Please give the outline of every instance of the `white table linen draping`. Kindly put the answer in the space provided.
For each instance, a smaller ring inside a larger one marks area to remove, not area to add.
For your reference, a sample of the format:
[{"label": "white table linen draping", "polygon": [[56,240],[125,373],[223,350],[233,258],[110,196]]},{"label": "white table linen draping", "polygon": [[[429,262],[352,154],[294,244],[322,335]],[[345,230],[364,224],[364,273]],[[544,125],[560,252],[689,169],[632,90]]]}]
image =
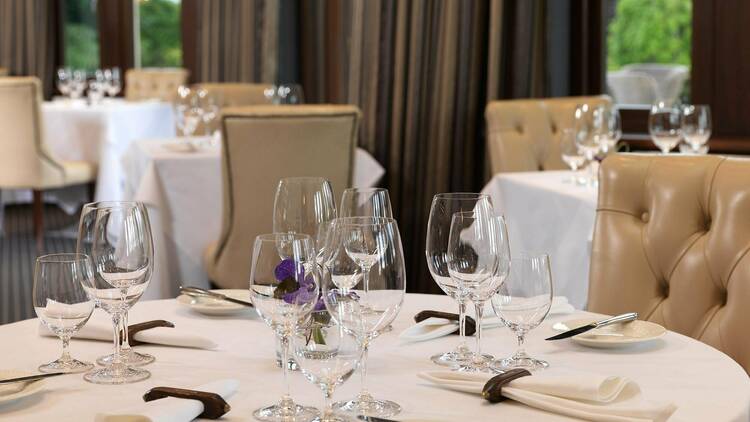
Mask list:
[{"label": "white table linen draping", "polygon": [[597,200],[597,189],[579,185],[570,181],[574,174],[569,171],[545,171],[537,172],[504,173],[494,176],[481,192],[490,195],[496,210],[505,215],[508,226],[511,253],[525,251],[550,254],[554,294],[566,296],[575,308],[584,309],[587,301],[589,264]]},{"label": "white table linen draping", "polygon": [[[181,141],[177,139],[147,139],[133,143],[123,157],[124,170],[122,183],[125,187],[127,199],[141,201],[149,205],[152,228],[156,244],[157,264],[145,299],[173,297],[181,284],[207,288],[209,284],[203,262],[203,254],[208,245],[218,239],[220,233],[222,209],[222,183],[220,147],[207,148],[192,152],[179,152],[167,147]],[[367,187],[376,185],[384,173],[383,167],[363,149],[358,148],[355,155],[354,187]],[[265,198],[261,203],[273,206],[273,198]]]},{"label": "white table linen draping", "polygon": [[[214,340],[219,346],[215,351],[144,345],[135,349],[156,355],[156,363],[144,367],[152,372],[152,377],[140,383],[112,386],[93,385],[83,381],[80,374],[47,379],[44,393],[18,402],[0,406],[0,420],[33,422],[93,420],[94,414],[137,406],[146,390],[156,386],[194,386],[226,378],[237,378],[240,382],[238,392],[228,400],[233,410],[225,416],[225,421],[251,421],[253,409],[275,402],[283,392],[281,371],[275,365],[273,332],[256,316],[208,317],[193,313],[173,300],[138,302],[131,312],[133,320],[165,319]],[[638,383],[646,400],[674,402],[678,409],[669,421],[750,421],[750,380],[744,370],[726,355],[696,340],[671,332],[652,344],[620,350],[589,349],[568,341],[546,342],[542,339],[552,334],[551,324],[557,321],[580,318],[586,314],[580,313],[552,318],[527,335],[526,349],[533,356],[550,361],[550,371],[624,376]],[[418,377],[419,372],[441,370],[427,358],[432,354],[452,349],[458,340],[455,335],[424,342],[405,343],[398,340],[398,333],[412,324],[414,313],[426,309],[455,312],[455,302],[445,296],[408,294],[392,331],[374,340],[370,350],[368,365],[368,388],[379,397],[396,401],[403,406],[404,413],[393,419],[406,420],[417,417],[429,421],[571,421],[575,419],[544,412],[510,401],[492,405],[475,395],[446,390],[433,386]],[[38,365],[56,358],[60,354],[61,340],[37,335],[38,321],[33,319],[0,327],[0,352],[7,368],[35,371]],[[485,331],[483,351],[499,356],[511,355],[516,347],[515,337],[505,327]],[[300,403],[321,407],[323,402],[321,391],[297,372],[290,375],[292,396]],[[111,351],[111,343],[73,339],[70,350],[76,358],[90,361]],[[335,400],[352,397],[361,386],[356,373],[334,395]]]}]

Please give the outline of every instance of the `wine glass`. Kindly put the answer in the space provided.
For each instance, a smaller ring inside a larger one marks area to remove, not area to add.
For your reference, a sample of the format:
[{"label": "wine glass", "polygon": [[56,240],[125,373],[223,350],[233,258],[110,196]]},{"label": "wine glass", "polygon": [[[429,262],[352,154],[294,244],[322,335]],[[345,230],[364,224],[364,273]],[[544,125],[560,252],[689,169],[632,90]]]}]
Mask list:
[{"label": "wine glass", "polygon": [[35,264],[33,291],[33,303],[35,312],[44,325],[61,339],[63,346],[62,355],[55,361],[39,366],[39,372],[54,372],[75,373],[87,371],[93,368],[93,364],[73,359],[69,352],[69,343],[71,338],[89,319],[95,305],[93,301],[88,298],[83,287],[85,280],[93,277],[91,262],[88,256],[81,254],[52,254],[38,257]]},{"label": "wine glass", "polygon": [[486,301],[492,298],[507,276],[510,263],[510,253],[506,225],[503,217],[490,215],[480,212],[466,211],[453,214],[448,245],[448,268],[451,278],[459,281],[458,286],[463,295],[474,303],[477,329],[476,334],[476,351],[471,361],[462,362],[457,370],[471,372],[493,372],[488,365],[493,358],[484,356],[481,349],[482,322]]},{"label": "wine glass", "polygon": [[570,180],[571,181],[578,182],[579,178],[577,173],[579,169],[583,167],[586,161],[585,157],[582,153],[576,142],[575,130],[569,128],[561,130],[560,141],[561,158],[565,164],[569,166],[571,170],[574,174]]},{"label": "wine glass", "polygon": [[122,85],[120,74],[120,69],[117,67],[115,67],[110,69],[106,69],[104,72],[106,82],[106,93],[111,97],[116,97],[119,93],[121,91]]},{"label": "wine glass", "polygon": [[300,104],[304,103],[304,97],[303,90],[301,86],[297,84],[282,84],[277,87],[277,96],[281,104]]},{"label": "wine glass", "polygon": [[711,135],[711,114],[709,105],[689,105],[682,109],[681,122],[681,127],[682,135],[686,143],[691,147],[693,154],[699,154],[704,146],[708,141]]},{"label": "wine glass", "polygon": [[87,81],[86,72],[82,70],[74,70],[72,74],[71,84],[70,91],[70,95],[71,99],[79,99],[83,94],[86,88]]},{"label": "wine glass", "polygon": [[64,96],[69,96],[71,91],[72,79],[72,74],[70,69],[60,67],[57,71],[57,87],[59,92]]},{"label": "wine glass", "polygon": [[596,162],[596,157],[599,152],[601,147],[600,143],[603,137],[601,131],[601,124],[599,120],[599,114],[595,113],[594,109],[587,104],[581,104],[576,107],[575,114],[574,127],[577,145],[585,157],[588,163],[588,176],[587,174],[588,184],[593,186],[596,182],[596,174],[597,170]]},{"label": "wine glass", "polygon": [[204,124],[204,135],[210,136],[214,133],[213,128],[214,127],[213,123],[217,118],[219,114],[219,107],[214,96],[210,95],[208,91],[203,89],[197,91],[199,106],[202,111],[201,117]]},{"label": "wine glass", "polygon": [[406,279],[402,246],[397,223],[392,218],[362,217],[348,217],[334,220],[334,240],[330,259],[325,262],[326,270],[323,285],[323,297],[326,307],[335,322],[357,338],[362,350],[362,359],[360,363],[362,386],[360,393],[353,399],[335,403],[334,408],[358,414],[385,418],[398,414],[402,409],[396,402],[374,398],[367,389],[367,357],[371,342],[387,329],[400,311],[405,293]]},{"label": "wine glass", "polygon": [[177,128],[181,131],[182,136],[187,137],[192,136],[196,130],[199,123],[202,119],[202,115],[197,103],[196,94],[188,87],[183,85],[177,88],[177,93],[174,104],[175,115]]},{"label": "wine glass", "polygon": [[596,113],[597,113],[595,121],[598,127],[598,131],[600,134],[600,150],[605,156],[614,150],[622,135],[621,119],[620,114],[618,109],[609,105],[602,105],[597,108]]},{"label": "wine glass", "polygon": [[663,102],[659,102],[651,107],[648,122],[649,132],[655,145],[659,148],[664,155],[668,154],[680,141],[682,135],[681,130],[681,123],[680,112],[676,107],[668,106]]},{"label": "wine glass", "polygon": [[[289,347],[292,336],[313,310],[319,297],[319,272],[315,261],[316,257],[314,242],[309,235],[301,233],[276,233],[256,236],[253,250],[251,274],[249,283],[250,297],[258,314],[268,326],[272,328],[281,346],[282,362],[289,362]],[[295,403],[290,394],[288,378],[288,365],[283,365],[285,393],[278,403],[257,409],[253,414],[257,420],[270,421],[309,420],[317,416],[318,412],[315,408],[302,406]]]},{"label": "wine glass", "polygon": [[95,277],[91,278],[83,287],[100,308],[112,315],[115,349],[113,354],[97,361],[108,366],[87,373],[83,378],[90,382],[100,384],[119,384],[139,381],[149,377],[150,373],[123,361],[123,356],[127,356],[127,361],[145,364],[154,360],[152,355],[136,354],[128,347],[123,354],[120,344],[120,332],[127,333],[127,311],[142,295],[148,285],[153,267],[153,247],[150,224],[144,204],[133,202],[100,203],[88,204],[79,227],[78,251],[90,251],[95,271]]},{"label": "wine glass", "polygon": [[349,188],[343,191],[340,207],[340,217],[381,217],[392,218],[393,214],[388,190],[383,188]]},{"label": "wine glass", "polygon": [[545,254],[532,254],[522,253],[511,257],[511,263],[510,274],[501,286],[498,292],[492,299],[492,304],[495,312],[502,322],[516,334],[518,343],[518,350],[510,357],[493,362],[492,368],[499,371],[515,368],[524,368],[530,370],[545,368],[550,365],[545,361],[533,358],[526,353],[523,347],[526,333],[540,324],[548,313],[552,303],[553,291],[549,257]]},{"label": "wine glass", "polygon": [[362,355],[359,344],[354,336],[346,331],[332,319],[325,306],[316,305],[317,310],[312,312],[310,317],[304,325],[294,333],[291,343],[294,357],[298,363],[304,377],[323,391],[325,406],[321,416],[317,421],[324,422],[341,422],[351,420],[344,415],[336,414],[332,401],[334,389],[349,379],[359,364]]},{"label": "wine glass", "polygon": [[459,310],[459,326],[460,342],[454,350],[437,354],[430,357],[433,362],[441,366],[456,367],[465,362],[471,362],[474,358],[473,354],[466,344],[465,329],[466,305],[467,298],[458,288],[458,281],[452,278],[448,269],[448,249],[450,230],[453,214],[462,211],[472,211],[490,216],[494,213],[490,197],[484,194],[474,193],[442,193],[434,196],[431,206],[427,230],[425,254],[429,270],[434,280],[447,295],[457,301]]}]

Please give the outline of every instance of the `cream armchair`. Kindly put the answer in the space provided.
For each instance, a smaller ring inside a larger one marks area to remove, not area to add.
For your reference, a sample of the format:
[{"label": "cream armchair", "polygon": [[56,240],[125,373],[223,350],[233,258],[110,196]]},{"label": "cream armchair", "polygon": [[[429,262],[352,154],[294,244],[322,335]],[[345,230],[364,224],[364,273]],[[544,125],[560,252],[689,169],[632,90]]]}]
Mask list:
[{"label": "cream armchair", "polygon": [[249,275],[253,241],[258,234],[272,232],[273,201],[279,180],[284,177],[301,176],[317,176],[329,179],[336,196],[352,184],[353,164],[360,113],[358,107],[343,105],[268,105],[224,109],[222,120],[223,147],[222,151],[223,197],[222,229],[219,239],[205,251],[204,259],[209,278],[222,288],[246,288]]},{"label": "cream armchair", "polygon": [[669,329],[702,341],[726,353],[750,372],[750,338],[746,334],[750,321],[747,303],[750,296],[750,206],[750,160],[724,158],[716,156],[680,156],[666,157],[623,154],[611,156],[604,160],[600,169],[598,204],[591,259],[588,309],[594,312],[613,314],[636,311],[640,318],[658,323]]},{"label": "cream armchair", "polygon": [[592,97],[567,97],[543,99],[525,99],[494,101],[488,103],[485,112],[487,127],[487,147],[492,173],[567,169],[560,156],[559,140],[562,129],[573,127],[575,109],[577,105],[585,103],[592,105],[611,104],[610,98],[606,96],[596,96]]},{"label": "cream armchair", "polygon": [[47,189],[94,182],[96,177],[96,167],[88,162],[59,161],[53,158],[47,150],[44,138],[44,133],[40,107],[42,101],[40,81],[35,77],[9,77],[0,79],[0,127],[2,134],[0,138],[0,189],[33,189],[34,232],[39,250],[43,242],[43,211],[42,192]]},{"label": "cream armchair", "polygon": [[133,68],[126,71],[125,77],[126,81],[125,92],[125,99],[133,101],[151,99],[158,99],[166,101],[172,101],[176,95],[178,87],[187,83],[188,73],[187,69],[175,68]]},{"label": "cream armchair", "polygon": [[204,89],[212,96],[216,99],[217,104],[220,108],[241,106],[271,104],[271,100],[265,97],[264,91],[273,86],[269,84],[235,83],[203,83],[192,86],[196,89]]}]

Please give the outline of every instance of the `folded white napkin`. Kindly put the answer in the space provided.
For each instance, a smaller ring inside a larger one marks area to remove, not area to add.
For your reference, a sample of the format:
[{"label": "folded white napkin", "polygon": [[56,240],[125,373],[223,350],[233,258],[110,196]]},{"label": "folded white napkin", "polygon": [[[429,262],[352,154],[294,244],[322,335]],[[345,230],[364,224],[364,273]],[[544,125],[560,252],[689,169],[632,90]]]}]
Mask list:
[{"label": "folded white napkin", "polygon": [[[205,410],[202,402],[195,400],[173,398],[169,397],[148,402],[129,408],[116,411],[96,414],[95,422],[185,422],[192,421]],[[225,379],[189,388],[200,391],[217,393],[226,400],[236,392],[239,386],[239,381],[234,379]]]},{"label": "folded white napkin", "polygon": [[[429,340],[448,335],[456,331],[458,327],[458,322],[440,318],[429,318],[407,328],[399,334],[399,338],[408,342],[416,342]],[[549,315],[560,315],[573,313],[576,309],[570,304],[565,296],[557,296],[553,298],[550,310]],[[482,323],[483,329],[500,327],[504,325],[498,316],[484,316]],[[495,315],[489,304],[489,308],[485,310],[486,315]]]},{"label": "folded white napkin", "polygon": [[[669,402],[655,402],[644,399],[637,383],[626,378],[582,373],[559,375],[554,375],[543,372],[515,379],[502,388],[503,396],[532,407],[568,416],[595,421],[664,421],[676,410],[676,406]],[[448,371],[419,372],[418,377],[441,387],[469,393],[481,394],[485,384],[493,375],[489,374]]]},{"label": "folded white napkin", "polygon": [[[174,328],[164,327],[157,327],[142,331],[135,334],[134,339],[145,343],[180,347],[206,349],[214,349],[219,346],[210,339],[194,334],[176,325]],[[79,339],[99,340],[111,342],[113,339],[113,328],[108,316],[99,311],[95,311],[89,320],[73,337]],[[38,331],[40,336],[54,336],[56,335],[40,323]]]}]

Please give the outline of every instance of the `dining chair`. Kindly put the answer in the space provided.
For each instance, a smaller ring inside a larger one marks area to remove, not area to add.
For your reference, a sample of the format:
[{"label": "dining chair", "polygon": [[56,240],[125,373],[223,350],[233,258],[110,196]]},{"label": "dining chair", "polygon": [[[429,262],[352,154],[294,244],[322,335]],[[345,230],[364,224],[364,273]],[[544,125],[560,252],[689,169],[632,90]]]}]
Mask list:
[{"label": "dining chair", "polygon": [[607,96],[593,96],[589,97],[568,97],[537,99],[522,99],[495,101],[489,102],[484,113],[487,124],[487,152],[492,173],[550,170],[559,170],[568,168],[562,160],[559,147],[561,130],[574,127],[574,114],[577,105],[586,103],[592,106],[603,104],[611,104],[611,99]]},{"label": "dining chair", "polygon": [[746,371],[750,371],[750,338],[746,333],[750,320],[747,304],[750,294],[750,160],[715,156],[653,156],[630,154],[619,154],[606,157],[600,169],[598,203],[591,258],[588,311],[606,314],[638,312],[640,319],[656,322],[671,330],[702,341],[724,352],[740,364]]},{"label": "dining chair", "polygon": [[280,179],[285,177],[308,176],[323,177],[331,182],[335,197],[339,197],[344,189],[352,185],[354,156],[356,148],[357,132],[361,113],[357,107],[348,105],[266,105],[226,108],[222,114],[222,146],[223,200],[222,227],[219,239],[208,247],[203,257],[209,278],[221,288],[247,288],[253,244],[256,235],[272,232],[272,220],[275,192]]},{"label": "dining chair", "polygon": [[270,84],[240,83],[202,83],[193,85],[193,89],[205,89],[209,95],[213,96],[217,104],[220,108],[241,106],[271,104],[271,100],[265,96],[265,90],[274,87]]},{"label": "dining chair", "polygon": [[187,83],[188,71],[182,68],[133,68],[127,70],[125,74],[125,99],[132,101],[136,101],[150,99],[157,99],[165,101],[171,101],[175,98],[178,87]]},{"label": "dining chair", "polygon": [[8,68],[2,67],[0,67],[0,77],[5,77],[9,76],[9,72]]},{"label": "dining chair", "polygon": [[81,161],[61,161],[52,157],[46,146],[41,110],[42,98],[40,80],[35,77],[9,77],[0,79],[0,131],[3,135],[0,139],[0,189],[33,189],[33,208],[34,232],[38,250],[42,250],[43,240],[43,190],[81,184],[93,183],[96,178],[96,166],[90,163]]}]

